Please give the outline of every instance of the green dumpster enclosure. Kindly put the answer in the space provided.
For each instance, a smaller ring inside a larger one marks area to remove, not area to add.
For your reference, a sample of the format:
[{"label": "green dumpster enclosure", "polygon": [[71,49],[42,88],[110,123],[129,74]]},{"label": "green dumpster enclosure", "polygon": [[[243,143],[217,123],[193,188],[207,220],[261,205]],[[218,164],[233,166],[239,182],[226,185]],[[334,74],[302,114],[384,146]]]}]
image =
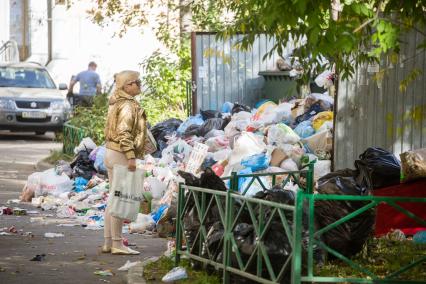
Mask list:
[{"label": "green dumpster enclosure", "polygon": [[258,74],[263,77],[265,81],[262,92],[263,93],[263,97],[271,100],[277,103],[281,100],[293,97],[299,97],[300,93],[300,89],[297,84],[296,77],[291,77],[289,71],[260,71]]}]

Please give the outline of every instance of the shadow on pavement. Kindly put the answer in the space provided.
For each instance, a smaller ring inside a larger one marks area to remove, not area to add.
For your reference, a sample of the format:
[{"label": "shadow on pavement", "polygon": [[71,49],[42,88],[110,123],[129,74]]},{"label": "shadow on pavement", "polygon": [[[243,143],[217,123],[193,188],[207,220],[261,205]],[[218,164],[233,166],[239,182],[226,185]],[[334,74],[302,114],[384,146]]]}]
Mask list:
[{"label": "shadow on pavement", "polygon": [[47,132],[43,135],[36,135],[35,132],[12,132],[5,130],[0,130],[0,141],[8,141],[19,140],[40,141],[47,141],[51,142],[55,140],[55,134],[52,132]]}]

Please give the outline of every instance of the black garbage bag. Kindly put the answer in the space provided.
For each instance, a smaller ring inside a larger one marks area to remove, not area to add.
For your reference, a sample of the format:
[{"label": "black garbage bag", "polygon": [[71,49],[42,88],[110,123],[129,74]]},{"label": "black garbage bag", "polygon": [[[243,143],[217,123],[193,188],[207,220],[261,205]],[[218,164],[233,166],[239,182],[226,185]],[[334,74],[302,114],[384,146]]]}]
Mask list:
[{"label": "black garbage bag", "polygon": [[322,191],[327,192],[333,192],[337,187],[342,194],[351,195],[368,195],[369,191],[366,187],[360,186],[356,181],[355,177],[358,176],[358,171],[350,169],[346,169],[332,172],[322,177],[318,180],[318,186],[320,186]]},{"label": "black garbage bag", "polygon": [[316,102],[310,107],[308,111],[301,115],[297,117],[296,118],[294,123],[294,127],[295,126],[304,121],[308,120],[317,114],[321,112],[325,111],[325,110],[321,104],[321,102]]},{"label": "black garbage bag", "polygon": [[[292,253],[291,241],[288,238],[281,223],[273,220],[265,233],[263,240],[263,244],[266,250],[266,253],[270,259],[273,271],[277,275],[288,258]],[[251,273],[256,274],[257,264],[254,257],[250,263],[247,263],[255,249],[258,242],[258,237],[255,232],[253,225],[246,223],[238,223],[234,229],[233,234],[239,251],[240,251],[243,262],[248,266],[246,271]],[[280,279],[280,283],[288,283],[290,276],[290,266],[284,273],[283,279]],[[238,267],[237,259],[235,254],[233,254],[231,259],[233,267]],[[262,274],[263,277],[269,277],[269,272],[264,264]],[[236,283],[242,283],[238,277],[233,281]]]},{"label": "black garbage bag", "polygon": [[273,188],[269,190],[265,191],[260,191],[255,194],[254,198],[257,198],[278,203],[290,205],[294,205],[295,197],[295,192],[290,190],[285,190],[280,187],[280,185],[278,185]]},{"label": "black garbage bag", "polygon": [[210,118],[212,119],[207,119],[201,126],[198,133],[199,136],[204,136],[213,129],[222,130],[226,127],[230,120],[230,118],[224,118],[226,119],[218,118]]},{"label": "black garbage bag", "polygon": [[361,159],[355,161],[355,167],[359,170],[359,174],[357,178],[357,183],[366,187],[370,190],[377,188],[390,186],[400,183],[400,176],[401,168],[399,160],[391,153],[381,148],[371,147],[358,157]]},{"label": "black garbage bag", "polygon": [[166,142],[162,140],[158,140],[157,143],[157,151],[152,154],[151,155],[155,158],[161,158],[162,154],[162,151],[168,146],[167,142]]},{"label": "black garbage bag", "polygon": [[[326,245],[346,256],[350,257],[358,253],[362,248],[364,244],[373,232],[375,220],[375,213],[374,209],[370,209],[365,212],[347,221],[335,228],[326,232],[322,235],[322,239]],[[357,184],[355,178],[357,171],[347,169],[339,171],[324,176],[318,180],[318,192],[322,194],[351,195],[369,194],[367,190]],[[359,201],[355,202],[351,201],[334,201],[322,200],[315,202],[315,218],[316,226],[320,229],[333,223],[367,204],[366,202]]]},{"label": "black garbage bag", "polygon": [[[189,191],[184,199],[189,201],[184,214],[184,233],[187,245],[191,248],[191,253],[198,255],[199,251],[198,249],[200,245],[199,241],[196,237],[200,227],[200,223],[195,204],[194,196]],[[214,173],[211,168],[207,168],[201,175],[199,178],[190,173],[178,171],[178,173],[185,181],[185,185],[211,189],[221,191],[226,191],[227,189],[222,179]],[[206,194],[206,204],[209,204],[213,199],[213,204],[208,211],[204,223],[207,232],[217,222],[221,220],[219,210],[216,203],[214,201],[214,196],[210,194]],[[225,199],[221,199],[222,203],[220,208],[224,208],[225,204]],[[201,195],[200,193],[198,202],[201,204]]]},{"label": "black garbage bag", "polygon": [[159,123],[155,125],[150,129],[153,136],[157,142],[157,144],[159,140],[167,142],[167,139],[164,137],[173,134],[173,132],[175,132],[182,122],[180,119],[172,118]]},{"label": "black garbage bag", "polygon": [[[271,189],[263,192],[259,192],[254,196],[257,198],[282,204],[291,205],[295,204],[296,195],[294,191],[284,189],[281,184],[277,184]],[[303,213],[304,217],[302,218],[303,222],[302,224],[303,228],[302,233],[303,249],[306,251],[308,247],[309,232],[308,215],[308,203],[305,203],[303,207]],[[314,245],[314,257],[318,264],[324,262],[324,252],[318,247]],[[291,227],[293,220],[293,212],[285,210],[284,213]],[[272,212],[271,208],[264,208],[265,212],[266,218],[269,218]],[[275,214],[274,221],[280,223],[281,221],[280,217]]]},{"label": "black garbage bag", "polygon": [[197,125],[193,124],[194,125],[190,125],[185,131],[183,135],[185,137],[194,136],[192,135],[200,136],[199,134],[201,129],[201,125]]},{"label": "black garbage bag", "polygon": [[213,110],[204,110],[206,111],[200,110],[200,113],[204,121],[205,120],[213,118],[221,118],[222,116],[221,112]]},{"label": "black garbage bag", "polygon": [[250,112],[251,110],[251,108],[245,105],[240,104],[238,103],[234,103],[234,105],[231,111],[231,114],[233,114],[243,111]]},{"label": "black garbage bag", "polygon": [[96,170],[94,166],[94,161],[92,161],[89,157],[90,152],[86,150],[82,150],[76,155],[70,165],[73,170],[72,173],[72,177],[74,178],[78,177],[82,177],[88,180],[90,180],[92,177],[96,172]]},{"label": "black garbage bag", "polygon": [[207,233],[206,239],[203,245],[202,251],[202,255],[204,258],[208,258],[215,261],[221,260],[223,247],[224,228],[221,222],[215,222],[210,228],[208,232]]}]

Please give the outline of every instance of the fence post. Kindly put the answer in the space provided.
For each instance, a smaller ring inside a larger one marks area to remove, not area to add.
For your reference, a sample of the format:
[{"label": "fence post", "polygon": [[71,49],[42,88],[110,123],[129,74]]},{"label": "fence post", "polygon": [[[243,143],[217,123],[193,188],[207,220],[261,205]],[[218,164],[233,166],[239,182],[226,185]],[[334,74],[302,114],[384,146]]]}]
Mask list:
[{"label": "fence post", "polygon": [[307,178],[307,183],[306,181],[307,187],[307,191],[306,193],[310,194],[314,193],[313,192],[314,181],[313,183],[314,175],[314,163],[309,163],[308,167]]},{"label": "fence post", "polygon": [[179,183],[178,194],[178,202],[177,206],[178,206],[177,210],[176,227],[176,249],[175,262],[175,266],[178,266],[180,261],[180,256],[179,251],[181,251],[182,247],[182,242],[181,217],[183,209],[184,203],[185,205],[183,183]]},{"label": "fence post", "polygon": [[302,248],[302,231],[303,223],[302,225],[303,209],[303,205],[304,193],[300,188],[297,192],[294,212],[293,219],[293,233],[294,231],[293,240],[293,249],[292,272],[292,276],[291,284],[301,284],[301,280]]},{"label": "fence post", "polygon": [[230,283],[230,273],[227,269],[231,264],[231,253],[232,249],[231,240],[232,231],[233,213],[233,206],[232,193],[236,187],[238,191],[238,178],[235,172],[232,172],[230,179],[230,187],[228,191],[227,190],[226,200],[224,232],[223,261],[224,268],[223,269],[223,283],[228,284]]},{"label": "fence post", "polygon": [[189,80],[185,81],[186,85],[186,110],[188,118],[190,115],[191,117],[192,105],[192,90],[191,81],[187,81]]}]

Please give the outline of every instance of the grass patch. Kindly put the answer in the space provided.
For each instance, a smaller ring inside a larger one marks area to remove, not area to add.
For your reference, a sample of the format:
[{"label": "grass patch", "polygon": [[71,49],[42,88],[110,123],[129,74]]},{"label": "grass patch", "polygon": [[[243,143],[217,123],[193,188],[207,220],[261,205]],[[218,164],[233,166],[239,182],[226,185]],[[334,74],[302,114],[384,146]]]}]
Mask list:
[{"label": "grass patch", "polygon": [[[147,283],[162,283],[161,281],[162,277],[168,273],[174,266],[174,260],[168,257],[162,256],[158,261],[149,263],[144,268],[144,277]],[[188,260],[182,259],[179,265],[186,269],[188,275],[188,279],[178,281],[179,283],[188,284],[190,283],[195,284],[218,284],[222,283],[221,278],[216,275],[210,275],[205,271],[201,271],[193,270]]]},{"label": "grass patch", "polygon": [[70,162],[73,158],[73,157],[62,152],[62,150],[51,150],[50,153],[50,155],[44,159],[42,160],[50,164],[55,164],[60,160],[64,160]]},{"label": "grass patch", "polygon": [[[426,244],[416,244],[412,241],[408,240],[402,241],[395,241],[382,238],[378,239],[370,239],[365,246],[363,250],[359,254],[352,258],[352,261],[369,270],[380,278],[384,277],[419,259],[426,257]],[[319,276],[330,276],[346,278],[367,278],[366,274],[356,271],[347,264],[341,261],[335,260],[326,262],[323,267],[316,267],[315,274]],[[402,280],[422,280],[426,282],[426,261],[414,267],[394,278]]]}]

